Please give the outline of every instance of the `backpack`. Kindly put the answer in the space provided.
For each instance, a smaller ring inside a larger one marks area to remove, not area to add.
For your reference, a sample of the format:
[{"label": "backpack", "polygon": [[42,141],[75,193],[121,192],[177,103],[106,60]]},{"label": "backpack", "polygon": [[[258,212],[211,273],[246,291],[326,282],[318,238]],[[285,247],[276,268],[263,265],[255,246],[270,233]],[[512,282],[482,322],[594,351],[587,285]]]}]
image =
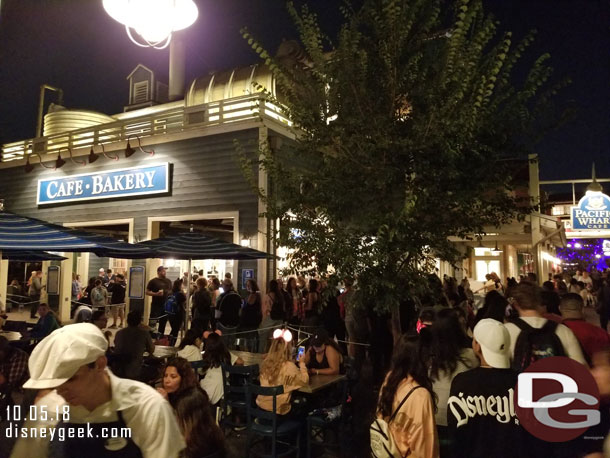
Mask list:
[{"label": "backpack", "polygon": [[409,454],[409,452],[403,456],[400,452],[397,446],[389,428],[389,425],[393,420],[402,406],[413,392],[415,390],[423,387],[418,385],[412,388],[406,395],[391,415],[387,422],[384,419],[378,418],[373,421],[370,427],[370,444],[373,458],[403,458]]},{"label": "backpack", "polygon": [[169,295],[165,303],[164,309],[165,313],[172,315],[174,315],[178,313],[178,303],[177,298],[175,293],[170,295]]},{"label": "backpack", "polygon": [[562,344],[555,332],[559,324],[549,319],[542,328],[535,328],[531,326],[522,319],[518,318],[512,321],[521,331],[516,341],[512,366],[514,370],[521,372],[534,362],[543,358],[555,356],[565,356],[565,352]]},{"label": "backpack", "polygon": [[105,299],[104,295],[100,287],[97,287],[92,290],[91,295],[92,298],[94,302],[103,302]]}]

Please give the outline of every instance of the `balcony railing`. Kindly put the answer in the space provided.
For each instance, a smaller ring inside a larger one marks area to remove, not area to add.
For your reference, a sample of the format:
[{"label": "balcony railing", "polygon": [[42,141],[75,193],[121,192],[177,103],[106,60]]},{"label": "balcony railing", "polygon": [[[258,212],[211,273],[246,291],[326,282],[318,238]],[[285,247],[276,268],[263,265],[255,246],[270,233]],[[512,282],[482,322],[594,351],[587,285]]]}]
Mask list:
[{"label": "balcony railing", "polygon": [[33,152],[42,155],[53,153],[68,147],[73,149],[90,147],[101,143],[106,144],[127,140],[130,136],[136,136],[141,138],[183,132],[210,126],[215,126],[249,120],[266,118],[287,125],[293,125],[282,113],[281,109],[258,95],[247,95],[190,107],[181,107],[151,114],[117,121],[43,137],[5,144],[1,147],[1,162],[7,162],[22,159]]}]

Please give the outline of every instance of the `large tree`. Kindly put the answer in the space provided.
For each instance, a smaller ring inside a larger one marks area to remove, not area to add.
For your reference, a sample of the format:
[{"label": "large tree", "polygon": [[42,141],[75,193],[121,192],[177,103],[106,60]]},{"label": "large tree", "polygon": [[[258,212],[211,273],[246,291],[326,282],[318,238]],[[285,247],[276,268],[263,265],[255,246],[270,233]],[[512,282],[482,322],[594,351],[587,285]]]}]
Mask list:
[{"label": "large tree", "polygon": [[[306,7],[287,6],[297,27],[306,58],[303,63],[273,57],[244,29],[244,35],[274,72],[285,113],[294,123],[296,141],[284,144],[280,151],[262,148],[260,161],[270,177],[270,192],[261,194],[267,204],[266,217],[280,221],[275,237],[278,244],[291,248],[290,271],[341,277],[358,277],[358,301],[379,311],[393,310],[404,298],[420,292],[424,277],[433,270],[435,258],[456,262],[462,255],[447,238],[482,233],[484,227],[501,225],[530,210],[517,200],[510,158],[524,157],[543,128],[549,109],[549,100],[558,87],[548,85],[551,72],[546,54],[539,57],[524,71],[520,60],[533,38],[533,33],[515,44],[510,32],[498,33],[498,23],[483,11],[481,0],[363,0],[359,9],[342,8],[345,21],[335,38],[328,37],[320,28],[315,14]],[[523,75],[516,84],[514,72],[518,64]]]}]

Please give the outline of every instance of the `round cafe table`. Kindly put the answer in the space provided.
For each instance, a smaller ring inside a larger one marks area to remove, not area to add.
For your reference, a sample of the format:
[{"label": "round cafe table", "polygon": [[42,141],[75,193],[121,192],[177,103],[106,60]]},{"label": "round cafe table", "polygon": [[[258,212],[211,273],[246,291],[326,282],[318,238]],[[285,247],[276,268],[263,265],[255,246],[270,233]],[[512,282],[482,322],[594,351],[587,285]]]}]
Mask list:
[{"label": "round cafe table", "polygon": [[13,341],[20,340],[23,338],[22,337],[21,333],[14,331],[0,331],[0,336],[6,337],[8,341]]}]

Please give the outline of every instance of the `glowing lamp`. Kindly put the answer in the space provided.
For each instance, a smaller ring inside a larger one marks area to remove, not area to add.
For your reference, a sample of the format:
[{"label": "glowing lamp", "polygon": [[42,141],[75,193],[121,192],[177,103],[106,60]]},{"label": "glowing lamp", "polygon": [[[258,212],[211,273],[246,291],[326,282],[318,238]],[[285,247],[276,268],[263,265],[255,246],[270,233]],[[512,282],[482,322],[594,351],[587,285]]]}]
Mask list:
[{"label": "glowing lamp", "polygon": [[125,26],[128,36],[136,45],[144,47],[152,47],[158,49],[163,49],[169,45],[173,32],[187,28],[195,22],[198,16],[198,9],[193,0],[103,0],[104,9],[114,19]]}]

